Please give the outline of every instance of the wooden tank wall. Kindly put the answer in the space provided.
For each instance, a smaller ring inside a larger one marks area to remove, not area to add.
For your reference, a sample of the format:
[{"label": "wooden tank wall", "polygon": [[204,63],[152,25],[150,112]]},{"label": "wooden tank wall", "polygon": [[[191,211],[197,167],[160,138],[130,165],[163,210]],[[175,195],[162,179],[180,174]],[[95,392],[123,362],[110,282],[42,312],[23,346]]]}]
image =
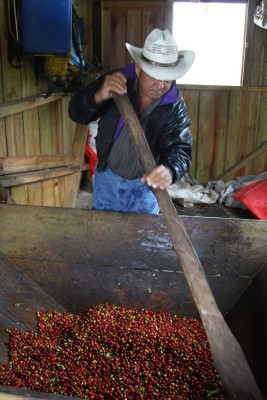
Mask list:
[{"label": "wooden tank wall", "polygon": [[[75,124],[69,119],[67,114],[68,96],[50,96],[46,98],[39,95],[47,92],[47,82],[36,80],[33,58],[25,58],[22,69],[12,68],[7,59],[7,32],[5,16],[4,1],[0,1],[0,27],[1,35],[0,58],[0,182],[18,204],[57,206],[68,206],[72,207],[81,174],[81,159],[72,159],[73,153],[78,147],[80,156],[86,132],[79,144],[75,140]],[[258,174],[267,169],[267,120],[266,116],[267,100],[267,45],[266,30],[260,28],[253,23],[252,15],[256,5],[256,0],[249,1],[243,87],[180,86],[188,107],[192,123],[193,146],[192,175],[201,182],[222,178],[228,180],[241,175]],[[116,68],[130,60],[123,44],[127,41],[140,46],[147,33],[155,27],[171,29],[172,19],[172,1],[127,1],[127,10],[125,1],[110,1],[74,0],[86,22],[86,28],[88,40],[85,50],[85,56],[95,53],[106,68]]]},{"label": "wooden tank wall", "polygon": [[[16,326],[19,330],[35,329],[36,321],[35,312],[39,310],[67,310],[74,313],[83,311],[89,306],[106,302],[132,308],[146,308],[156,311],[161,310],[175,314],[198,317],[198,313],[180,264],[175,253],[162,215],[138,215],[78,209],[69,209],[54,207],[17,206],[0,203],[0,362],[7,362],[7,353],[5,344],[7,336],[6,328]],[[266,221],[225,218],[198,217],[182,216],[181,218],[190,239],[198,255],[217,304],[245,353],[254,375],[266,399],[267,394],[266,377],[266,335],[267,321],[266,313],[267,301],[266,290],[267,266],[266,249],[267,227]]]},{"label": "wooden tank wall", "polygon": [[267,266],[260,271],[245,292],[227,315],[226,320],[235,337],[236,337],[246,355],[247,361],[257,377],[257,381],[261,390],[265,395],[264,399],[267,399],[267,380],[266,382],[267,370],[266,362],[267,356],[267,344],[266,340],[267,334],[267,315],[266,311],[267,301],[267,294],[266,290],[267,282]]}]

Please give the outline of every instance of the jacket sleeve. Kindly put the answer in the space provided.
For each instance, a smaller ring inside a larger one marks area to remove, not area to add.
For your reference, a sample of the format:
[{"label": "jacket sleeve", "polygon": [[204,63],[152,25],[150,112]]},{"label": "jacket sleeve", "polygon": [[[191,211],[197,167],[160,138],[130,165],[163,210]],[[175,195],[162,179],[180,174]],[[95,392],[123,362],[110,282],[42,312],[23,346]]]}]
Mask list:
[{"label": "jacket sleeve", "polygon": [[99,115],[98,115],[102,107],[102,105],[95,103],[94,96],[95,92],[99,89],[103,81],[104,77],[102,76],[95,81],[86,86],[72,96],[68,106],[68,110],[69,116],[74,122],[86,125],[92,121],[97,119]]},{"label": "jacket sleeve", "polygon": [[107,74],[120,70],[124,74],[127,79],[127,84],[130,88],[136,77],[134,64],[132,62],[123,68],[122,68],[108,72],[82,89],[78,92],[73,95],[70,100],[68,110],[69,116],[74,122],[82,124],[87,124],[95,120],[99,117],[105,112],[108,107],[109,101],[104,102],[100,104],[95,103],[94,96],[101,86]]},{"label": "jacket sleeve", "polygon": [[190,130],[190,120],[186,106],[180,94],[176,103],[171,107],[162,120],[162,134],[159,135],[159,141],[158,146],[159,152],[159,156],[157,164],[162,164],[169,168],[173,174],[173,182],[180,180],[189,169],[192,155],[192,138]]}]

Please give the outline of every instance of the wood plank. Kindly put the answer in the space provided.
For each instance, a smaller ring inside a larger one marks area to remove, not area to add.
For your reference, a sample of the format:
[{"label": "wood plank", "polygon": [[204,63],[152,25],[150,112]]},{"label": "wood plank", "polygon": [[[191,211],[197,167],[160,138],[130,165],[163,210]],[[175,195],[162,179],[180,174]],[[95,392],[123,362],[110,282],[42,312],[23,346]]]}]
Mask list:
[{"label": "wood plank", "polygon": [[[127,42],[133,44],[137,47],[141,48],[143,44],[142,41],[142,15],[141,10],[137,9],[139,10],[128,10],[127,15]],[[127,50],[126,57],[126,62],[127,64],[133,61],[128,51]]]},{"label": "wood plank", "polygon": [[[51,104],[51,130],[52,146],[52,150],[53,154],[63,153],[63,147],[64,149],[63,140],[63,132],[62,109],[62,105],[61,101]],[[54,188],[58,188],[54,193],[55,205],[59,203],[60,199],[65,195],[65,189],[62,183],[65,182],[55,177],[54,182]]]},{"label": "wood plank", "polygon": [[[263,48],[262,65],[262,77],[261,86],[267,86],[267,67],[266,69],[267,63],[267,43],[266,36],[267,35],[263,36]],[[265,11],[266,13],[266,9],[265,7]],[[266,3],[265,6],[266,8]]]},{"label": "wood plank", "polygon": [[149,9],[151,10],[143,10],[142,23],[143,27],[145,27],[142,32],[144,36],[143,37],[142,43],[144,43],[145,39],[150,32],[154,29],[156,28],[163,29],[164,27],[164,18],[163,9],[158,10],[154,8]]},{"label": "wood plank", "polygon": [[[66,176],[73,174],[76,174],[80,170],[79,166],[71,166],[69,167],[61,167],[50,169],[37,171],[33,171],[18,173],[14,173],[9,175],[5,175],[0,178],[1,183],[5,187],[12,187],[20,185],[31,184],[29,183],[39,182],[48,179],[54,179],[59,177]],[[33,205],[32,203],[29,204]]]},{"label": "wood plank", "polygon": [[[101,29],[100,33],[101,43],[101,57],[99,61],[100,61],[103,66],[106,70],[110,70],[110,62],[111,52],[112,48],[110,39],[111,35],[111,17],[110,19],[111,11],[109,10],[103,10],[102,14],[100,14],[102,22],[100,25]],[[105,29],[102,28],[105,27]]]},{"label": "wood plank", "polygon": [[[157,1],[129,1],[127,0],[127,10],[135,10],[139,9],[144,10],[150,10],[154,9],[162,11],[163,10],[169,10],[173,7],[172,6],[171,2]],[[102,4],[102,9],[106,11],[106,10],[110,10],[119,9],[125,10],[125,1],[103,1]]]},{"label": "wood plank", "polygon": [[251,85],[241,86],[229,86],[209,85],[210,86],[203,85],[199,85],[179,84],[180,88],[188,90],[197,90],[202,91],[200,90],[209,91],[216,91],[225,90],[228,92],[257,92],[261,92],[266,93],[267,91],[267,87],[255,86]]},{"label": "wood plank", "polygon": [[68,106],[70,99],[69,97],[66,97],[61,100],[62,106],[62,124],[63,144],[63,152],[64,154],[68,154],[72,153],[72,148],[75,135],[76,123],[72,121],[69,117],[68,112]]},{"label": "wood plank", "polygon": [[[3,88],[3,101],[6,102],[16,100],[22,97],[21,69],[15,68],[11,66],[8,60],[8,52],[6,36],[5,34],[1,35],[2,64],[3,82],[2,80]],[[25,147],[22,114],[18,113],[13,116],[10,115],[5,118],[6,134],[6,154],[10,156],[22,155],[25,154]],[[28,204],[28,191],[26,186],[21,186],[11,190],[11,196],[17,204]],[[7,32],[6,22],[5,18],[1,26],[2,32]]]},{"label": "wood plank", "polygon": [[260,388],[266,399],[267,391],[266,370],[267,346],[267,315],[266,311],[267,299],[267,293],[266,289],[267,285],[267,266],[257,276],[239,300],[226,316],[226,320],[235,335],[239,341],[246,354],[247,359],[253,369]]},{"label": "wood plank", "polygon": [[[61,285],[66,280],[66,290],[64,300],[69,301],[70,307],[82,307],[90,303],[88,301],[92,287],[93,293],[90,301],[93,301],[93,295],[96,295],[96,302],[104,299],[107,293],[107,298],[120,300],[121,303],[125,302],[129,304],[140,301],[144,304],[153,304],[157,308],[157,299],[159,299],[161,306],[167,305],[171,309],[171,300],[175,298],[176,290],[182,289],[176,294],[179,298],[185,292],[181,281],[182,277],[177,272],[171,273],[144,268],[139,270],[133,269],[121,268],[113,258],[114,268],[104,265],[99,265],[99,270],[94,266],[90,264],[90,257],[86,257],[88,261],[84,265],[79,264],[79,256],[72,266],[66,258],[60,263],[62,248],[58,248],[58,262],[54,263],[50,261],[51,251],[51,247],[46,245],[40,238],[41,248],[37,242],[36,246],[40,251],[41,259],[46,259],[46,261],[38,261],[36,257],[36,264],[30,247],[23,258],[21,253],[17,253],[19,262],[24,265],[25,271],[29,271],[44,283],[47,287],[51,286],[56,293],[56,283],[60,282]],[[59,222],[59,215],[61,215],[61,210],[67,216],[69,212],[75,214],[73,218],[74,222],[78,214],[77,225],[87,217],[88,229],[90,230],[91,219],[86,210],[76,213],[75,210],[66,210],[56,209],[55,215],[52,208],[45,208],[46,212],[42,213],[43,207],[37,207],[7,206],[16,210],[17,208],[26,210],[31,209],[35,210],[36,222],[31,226],[35,226],[37,234],[39,235],[38,226],[46,224],[47,238],[50,230],[54,235],[54,227],[47,223],[47,216],[54,220],[56,226]],[[129,248],[134,246],[135,258],[131,262],[138,261],[138,248],[142,252],[153,253],[154,246],[149,245],[150,240],[156,245],[157,241],[155,231],[150,231],[148,225],[146,249],[141,245],[142,241],[141,237],[139,242],[129,242],[129,236],[124,236],[124,241],[119,243],[128,243]],[[239,281],[229,280],[226,272],[225,276],[212,275],[211,280],[219,281],[218,285],[214,286],[214,292],[216,293],[215,287],[220,291],[220,297],[228,302],[229,285],[234,289]],[[122,224],[125,225],[125,232],[140,233],[142,225],[146,227],[147,218],[138,226],[129,225],[125,219],[128,215],[120,215],[117,217],[122,218]],[[61,236],[61,241],[67,240],[70,244],[72,237],[67,235],[75,234],[75,228],[71,233],[68,229],[72,222],[67,219],[68,225],[64,231],[64,217],[62,216],[61,223],[63,228]],[[183,313],[183,305],[186,311],[190,306],[190,299],[185,296],[184,299],[185,303],[181,303],[178,305]],[[160,256],[160,247],[164,252],[164,247],[158,235],[158,253]],[[255,325],[246,325],[245,329],[247,333],[254,329]],[[192,231],[199,231],[194,222],[194,218],[190,218],[192,221]],[[242,241],[236,232],[235,239],[242,248]],[[32,230],[27,230],[29,235],[28,242],[33,241]],[[79,237],[72,250],[74,253],[79,247]],[[154,230],[156,225],[151,220],[149,224]],[[103,218],[110,217],[109,213],[103,213]],[[111,226],[109,235],[115,233]],[[2,220],[1,207],[0,209],[0,225]],[[240,318],[246,313],[243,308]],[[199,226],[200,230],[205,224],[202,222]],[[252,226],[249,226],[249,232],[253,231]],[[250,250],[253,250],[253,242],[252,240]],[[14,215],[14,221],[20,216]],[[86,289],[87,281],[89,286],[90,290]],[[71,305],[71,299],[75,299],[73,305]],[[13,241],[13,236],[10,236],[9,241]],[[206,230],[200,232],[205,236]],[[28,224],[25,229],[29,228],[32,224]],[[96,212],[90,212],[89,214],[99,214]],[[229,249],[225,245],[225,253]],[[225,288],[228,295],[224,296]],[[118,224],[113,224],[116,230]],[[217,252],[212,249],[213,244],[211,244],[211,251]],[[169,289],[170,294],[169,299],[167,293]],[[153,216],[152,220],[159,220]],[[83,279],[85,271],[87,277]],[[134,215],[130,217],[135,221]],[[14,243],[16,250],[18,244]],[[244,280],[250,278],[243,276]],[[210,217],[203,220],[209,221]],[[14,239],[16,236],[13,228]],[[0,242],[0,248],[2,241],[2,236]],[[88,245],[91,241],[87,239]],[[9,247],[12,249],[12,242]],[[89,256],[91,252],[86,252]],[[57,271],[59,271],[59,275],[57,277]],[[104,288],[99,291],[99,287]],[[163,289],[162,294],[159,289]],[[250,221],[241,221],[245,223]],[[55,249],[58,246],[56,242]],[[133,286],[131,293],[131,284]],[[253,251],[257,253],[257,249]],[[75,294],[77,292],[77,300]],[[246,242],[245,246],[249,245]],[[240,249],[241,254],[243,249]],[[0,388],[1,393],[3,388]],[[23,224],[24,220],[20,222]],[[78,231],[76,226],[76,233]],[[242,265],[242,258],[240,262]],[[111,289],[113,284],[113,291]]]},{"label": "wood plank", "polygon": [[24,136],[20,134],[23,132],[23,121],[22,114],[15,114],[17,115],[6,117],[5,119],[7,135],[7,147],[8,155],[12,157],[20,156],[24,156],[25,154],[25,145]]},{"label": "wood plank", "polygon": [[[23,113],[24,130],[25,140],[25,154],[29,156],[38,155],[40,154],[40,139],[39,134],[38,113],[38,109],[32,109],[24,112]],[[42,205],[42,182],[37,181],[33,184],[28,185],[29,204],[34,205]]]},{"label": "wood plank", "polygon": [[[8,59],[8,53],[6,36],[5,32],[7,31],[5,13],[3,13],[3,24],[1,24],[1,33],[0,37],[1,43],[2,71],[3,77],[2,82],[3,96],[3,100],[5,103],[11,101],[16,100],[22,97],[21,78],[21,70],[10,66]],[[9,115],[5,118],[6,140],[6,154],[13,156],[25,154],[25,145],[23,131],[23,122],[21,112],[13,116]],[[15,202],[19,204],[27,204],[28,200],[28,192],[26,186],[23,186],[12,189],[11,195]]]},{"label": "wood plank", "polygon": [[[256,142],[255,146],[259,146],[266,141],[267,137],[267,112],[266,114],[267,106],[267,94],[261,92],[259,95],[259,101],[257,109],[258,109],[258,113],[257,118],[258,116],[256,131],[255,129]],[[251,162],[250,166],[247,167],[251,170],[253,174],[257,174],[261,171],[267,171],[267,150],[260,156],[259,156]],[[266,58],[267,56],[267,49],[266,51]],[[267,69],[266,72],[267,75]]]},{"label": "wood plank", "polygon": [[[105,300],[118,302],[135,307],[141,299],[143,304],[156,310],[160,308],[175,312],[196,314],[197,310],[192,300],[179,262],[175,253],[162,216],[139,215],[46,207],[0,205],[0,250],[8,256],[23,271],[49,294],[57,300],[62,299],[61,303],[66,308],[75,312],[91,304]],[[267,221],[198,217],[181,217],[189,236],[197,252],[222,312],[226,311],[232,307],[261,269],[267,266],[266,250],[267,246]],[[59,288],[57,281],[65,283]]]},{"label": "wood plank", "polygon": [[40,141],[41,155],[51,155],[53,154],[52,149],[52,145],[51,118],[51,109],[50,104],[46,104],[48,105],[43,105],[40,107],[38,107],[39,130],[40,134]]},{"label": "wood plank", "polygon": [[0,175],[3,175],[13,173],[17,173],[29,171],[34,171],[43,169],[61,167],[66,166],[70,166],[74,164],[76,156],[75,154],[59,154],[55,155],[35,155],[31,156],[11,157],[0,157]]},{"label": "wood plank", "polygon": [[214,113],[214,93],[208,93],[204,91],[200,92],[199,105],[199,109],[198,134],[196,146],[197,146],[196,155],[196,164],[197,166],[195,178],[201,182],[207,182],[207,180],[210,175],[210,166],[211,166],[215,143],[214,142],[214,134],[210,135],[210,132],[214,132],[215,126],[215,122],[213,117]]},{"label": "wood plank", "polygon": [[8,102],[6,102],[0,105],[0,118],[17,113],[41,106],[62,99],[67,94],[57,95],[52,95],[46,98],[44,94],[40,94],[38,95],[30,96],[22,98]]},{"label": "wood plank", "polygon": [[76,159],[75,164],[79,166],[79,172],[76,173],[70,176],[65,178],[65,189],[64,200],[62,206],[65,207],[74,207],[76,196],[80,185],[81,177],[81,169],[84,162],[84,154],[85,146],[87,138],[88,129],[86,125],[77,124],[73,146],[73,153],[76,154]]},{"label": "wood plank", "polygon": [[267,141],[264,142],[245,157],[243,159],[239,161],[227,170],[221,174],[215,179],[219,180],[223,178],[227,178],[227,176],[232,176],[235,172],[239,170],[244,166],[248,164],[248,163],[256,158],[258,158],[261,154],[266,152],[267,150]]},{"label": "wood plank", "polygon": [[109,43],[116,43],[115,47],[113,44],[110,54],[110,69],[116,69],[120,67],[123,67],[126,63],[127,50],[125,46],[125,42],[127,41],[126,33],[127,25],[127,10],[117,10],[115,9],[110,12],[110,22],[111,30],[109,39]]},{"label": "wood plank", "polygon": [[196,90],[196,91],[181,89],[180,84],[177,85],[180,90],[185,102],[187,108],[191,123],[191,128],[190,128],[192,136],[192,161],[190,166],[190,170],[191,174],[195,177],[197,176],[197,161],[198,137],[199,115],[199,102],[200,92]]},{"label": "wood plank", "polygon": [[265,49],[263,44],[266,42],[265,37],[266,39],[266,34],[265,30],[255,25],[254,28],[253,42],[252,51],[252,61],[251,65],[250,84],[253,85],[263,86],[263,74],[265,69],[266,72],[266,67],[264,68],[263,59],[264,61],[264,53]]},{"label": "wood plank", "polygon": [[50,104],[51,114],[51,123],[52,153],[54,154],[63,153],[63,141],[62,130],[63,132],[62,125],[62,108],[61,101],[57,101]]},{"label": "wood plank", "polygon": [[[54,179],[54,184],[55,202],[55,206],[58,207],[62,207],[64,201],[65,195],[65,182],[69,177],[69,179],[77,174],[77,172],[74,172],[76,173],[65,175],[59,176],[58,175],[56,179]],[[79,170],[78,167],[77,170]]]},{"label": "wood plank", "polygon": [[[181,272],[181,266],[175,253],[163,219],[161,215],[137,215],[80,209],[69,209],[50,207],[18,206],[0,204],[0,249],[10,258],[30,259],[56,263],[113,266],[118,268],[125,267],[144,270],[174,271]],[[247,277],[251,280],[263,268],[267,265],[267,221],[224,218],[180,216],[201,261],[207,276]]]},{"label": "wood plank", "polygon": [[[225,171],[239,160],[243,159],[252,150],[249,142],[251,134],[255,139],[255,127],[257,123],[257,108],[255,108],[255,104],[257,104],[258,97],[257,93],[252,94],[233,92],[231,92],[229,101],[229,114],[227,130],[227,140],[225,148],[226,152],[225,165]],[[238,171],[231,178],[238,176],[247,175],[248,172],[245,166]]]},{"label": "wood plank", "polygon": [[[245,145],[245,156],[249,155],[255,149],[256,151],[258,146],[257,135],[257,126],[259,119],[263,117],[259,115],[259,107],[255,107],[256,104],[260,104],[261,98],[261,94],[259,93],[250,94],[249,99],[246,99],[247,107],[247,114],[248,120],[246,124],[246,138],[242,141]],[[242,175],[249,175],[252,170],[251,166],[247,163],[244,167],[240,169],[238,173]],[[265,141],[267,138],[267,130],[266,132]],[[244,110],[246,114],[246,109]]]},{"label": "wood plank", "polygon": [[[146,308],[157,312],[162,310],[183,316],[193,316],[199,320],[198,313],[182,272],[151,269],[134,269],[127,266],[116,266],[96,264],[76,264],[60,262],[41,261],[18,258],[12,258],[13,262],[29,277],[34,281],[47,293],[72,313],[83,312],[87,307],[105,302],[112,304],[120,304],[130,308]],[[213,291],[220,310],[225,313],[232,307],[250,285],[251,281],[249,277],[237,277],[208,275],[208,281]],[[64,282],[60,287],[58,282]]]},{"label": "wood plank", "polygon": [[[15,115],[6,117],[6,129],[8,133],[7,138],[7,142],[8,154],[11,156],[19,156],[25,154],[25,148],[24,137],[20,137],[20,132],[23,132],[23,122],[21,113]],[[14,200],[17,204],[28,204],[28,190],[26,185],[20,185],[22,186],[13,187],[11,190],[11,195]]]},{"label": "wood plank", "polygon": [[[42,280],[45,286],[54,292],[58,291],[57,282],[66,282],[66,290],[63,301],[77,308],[90,303],[96,294],[96,302],[106,298],[111,300],[116,299],[121,302],[134,303],[139,300],[145,304],[157,304],[171,308],[172,299],[182,313],[189,311],[193,300],[184,292],[183,277],[161,216],[145,216],[117,213],[70,209],[40,207],[0,205],[0,249],[12,258],[21,269],[30,274],[31,278]],[[227,302],[234,304],[244,288],[249,286],[252,278],[257,272],[256,266],[267,266],[266,247],[267,233],[266,221],[194,217],[181,217],[198,253],[212,288],[221,307],[227,307]],[[181,301],[176,303],[176,294]],[[20,224],[15,225],[19,219]]]},{"label": "wood plank", "polygon": [[0,157],[6,157],[7,155],[7,147],[6,130],[5,123],[4,119],[0,119]]},{"label": "wood plank", "polygon": [[[41,154],[45,154],[54,156],[52,146],[52,142],[51,119],[51,109],[50,104],[46,104],[48,105],[44,105],[38,109],[39,120],[40,142],[41,150]],[[43,192],[42,205],[47,206],[55,206],[54,179],[43,180]]]},{"label": "wood plank", "polygon": [[[0,252],[0,273],[1,277],[0,281],[1,291],[0,332],[0,336],[6,344],[8,337],[6,330],[8,326],[12,327],[16,326],[17,329],[25,330],[37,328],[36,312],[39,310],[64,311],[64,309],[61,305],[48,295],[33,281],[20,271],[10,260],[7,256]],[[0,354],[0,358],[1,362],[6,361],[7,357],[6,352]]]},{"label": "wood plank", "polygon": [[65,177],[64,184],[65,189],[63,201],[60,205],[60,206],[65,207],[74,207],[77,194],[78,191],[80,186],[82,176],[80,170],[74,174]]},{"label": "wood plank", "polygon": [[250,86],[251,84],[251,73],[253,58],[253,43],[254,31],[256,27],[254,23],[252,23],[253,19],[253,15],[257,4],[256,0],[250,0],[252,1],[248,2],[247,8],[246,23],[246,29],[244,41],[246,44],[244,49],[245,53],[244,55],[243,76],[243,85],[246,86]]},{"label": "wood plank", "polygon": [[211,92],[201,91],[199,99],[199,111],[197,143],[196,142],[197,149],[195,154],[196,158],[196,179],[202,182],[206,182],[211,179],[214,179],[219,172],[224,169],[225,161],[225,145],[227,130],[228,98],[228,91],[221,91]]}]

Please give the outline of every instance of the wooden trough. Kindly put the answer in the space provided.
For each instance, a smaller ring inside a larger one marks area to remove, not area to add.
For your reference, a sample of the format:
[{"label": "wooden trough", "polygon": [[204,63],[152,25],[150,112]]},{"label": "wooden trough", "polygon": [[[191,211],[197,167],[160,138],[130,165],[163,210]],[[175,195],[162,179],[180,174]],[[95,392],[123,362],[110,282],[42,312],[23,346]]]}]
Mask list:
[{"label": "wooden trough", "polygon": [[[162,217],[153,215],[127,214],[76,209],[8,205],[1,204],[0,212],[0,363],[6,363],[8,336],[5,329],[15,327],[22,330],[36,329],[36,311],[40,310],[80,312],[92,305],[107,302],[135,308],[148,308],[155,311],[161,310],[182,315],[198,317],[197,311]],[[201,262],[216,301],[228,324],[241,346],[263,396],[267,400],[267,222],[250,219],[181,216],[182,221]],[[51,395],[0,386],[0,399],[21,399],[25,398],[46,399],[70,399],[70,397]]]}]

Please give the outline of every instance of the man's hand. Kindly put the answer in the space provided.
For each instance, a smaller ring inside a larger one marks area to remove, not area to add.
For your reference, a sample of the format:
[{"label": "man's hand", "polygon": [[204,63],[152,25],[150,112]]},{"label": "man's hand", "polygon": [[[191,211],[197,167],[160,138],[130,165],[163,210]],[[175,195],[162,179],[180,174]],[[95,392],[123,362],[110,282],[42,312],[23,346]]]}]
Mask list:
[{"label": "man's hand", "polygon": [[159,189],[163,190],[168,188],[172,183],[172,175],[170,169],[162,165],[159,165],[151,171],[148,175],[144,175],[141,180],[143,183],[147,183],[147,185],[155,189]]},{"label": "man's hand", "polygon": [[95,102],[98,103],[108,100],[113,97],[113,92],[114,92],[121,95],[127,93],[127,85],[126,87],[127,80],[125,76],[120,72],[116,72],[111,74],[106,75],[106,76],[103,83],[98,92],[95,93]]}]

